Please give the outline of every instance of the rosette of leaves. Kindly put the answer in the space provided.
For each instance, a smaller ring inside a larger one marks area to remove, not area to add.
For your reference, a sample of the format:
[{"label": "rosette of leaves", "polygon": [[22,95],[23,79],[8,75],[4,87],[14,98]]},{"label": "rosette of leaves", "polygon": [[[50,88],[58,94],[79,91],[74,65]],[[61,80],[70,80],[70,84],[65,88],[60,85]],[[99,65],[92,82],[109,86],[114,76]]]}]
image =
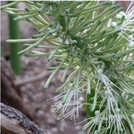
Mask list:
[{"label": "rosette of leaves", "polygon": [[[7,40],[7,42],[27,42],[23,45],[27,47],[17,54],[24,54],[27,56],[48,56],[48,61],[51,61],[55,57],[59,66],[47,68],[54,71],[45,84],[45,89],[47,89],[54,75],[60,70],[64,70],[63,76],[61,78],[62,85],[55,91],[60,94],[53,98],[54,103],[53,107],[59,114],[58,119],[64,119],[68,117],[74,118],[75,122],[79,115],[79,111],[81,108],[85,108],[87,115],[87,123],[83,127],[83,131],[87,130],[87,133],[102,134],[130,134],[134,133],[134,41],[134,2],[131,3],[126,12],[113,2],[107,1],[108,2],[90,1],[47,1],[23,1],[30,7],[24,9],[12,8],[9,6],[20,3],[16,1],[2,7],[0,8],[4,11],[15,16],[14,20],[24,20],[33,24],[34,28],[37,32],[37,34],[33,35],[31,39]],[[33,48],[53,49],[49,54],[42,51],[32,51]],[[42,45],[42,41],[49,42],[49,46]],[[72,69],[72,73],[67,77],[67,72]],[[81,98],[84,94],[85,98]],[[51,16],[52,20],[49,19]]]}]

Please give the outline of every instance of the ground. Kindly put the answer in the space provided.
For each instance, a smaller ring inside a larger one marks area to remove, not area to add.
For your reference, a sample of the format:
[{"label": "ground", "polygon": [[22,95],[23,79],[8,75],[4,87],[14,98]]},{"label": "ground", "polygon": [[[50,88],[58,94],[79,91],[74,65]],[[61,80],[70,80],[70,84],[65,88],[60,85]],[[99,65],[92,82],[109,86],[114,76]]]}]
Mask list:
[{"label": "ground", "polygon": [[[63,72],[59,72],[53,79],[48,89],[46,90],[44,90],[44,85],[46,81],[49,78],[45,78],[39,81],[33,83],[29,83],[22,86],[21,87],[21,91],[23,95],[23,101],[31,108],[29,112],[34,112],[34,114],[39,123],[39,126],[45,131],[49,134],[80,134],[81,130],[83,124],[78,125],[74,124],[74,121],[69,119],[63,120],[57,120],[57,118],[58,114],[51,108],[51,105],[54,103],[50,101],[48,101],[48,99],[53,98],[56,94],[55,92],[56,88],[60,86],[61,85],[60,80],[62,73]],[[38,75],[40,73],[44,72],[45,69],[46,73],[49,73],[48,76],[49,76],[50,72],[46,70],[47,66],[51,66],[49,65],[55,66],[56,64],[55,60],[51,63],[48,62],[46,57],[26,58],[28,57],[22,56],[23,70],[22,74],[19,76],[17,76],[17,80],[19,80],[23,79],[27,77]],[[80,120],[86,119],[85,113],[83,112],[81,112]]]}]

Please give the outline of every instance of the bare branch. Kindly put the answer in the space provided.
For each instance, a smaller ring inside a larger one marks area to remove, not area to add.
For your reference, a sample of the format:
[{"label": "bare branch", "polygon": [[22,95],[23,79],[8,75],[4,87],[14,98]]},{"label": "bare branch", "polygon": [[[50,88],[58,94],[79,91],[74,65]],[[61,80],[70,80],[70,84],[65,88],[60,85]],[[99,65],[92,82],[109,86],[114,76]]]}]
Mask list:
[{"label": "bare branch", "polygon": [[6,105],[2,103],[0,103],[1,109],[0,108],[1,125],[2,131],[12,134],[45,134],[39,127],[39,126],[32,121],[19,111],[15,109],[12,107]]}]

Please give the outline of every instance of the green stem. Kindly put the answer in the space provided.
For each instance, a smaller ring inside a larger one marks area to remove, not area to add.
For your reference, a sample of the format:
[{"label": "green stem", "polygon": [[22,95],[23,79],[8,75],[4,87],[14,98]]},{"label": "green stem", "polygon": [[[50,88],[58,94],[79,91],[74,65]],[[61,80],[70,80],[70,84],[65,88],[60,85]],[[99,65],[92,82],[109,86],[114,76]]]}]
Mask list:
[{"label": "green stem", "polygon": [[69,63],[66,68],[66,70],[65,70],[63,75],[61,79],[61,82],[64,83],[65,79],[66,76],[71,63],[73,58],[69,61]]},{"label": "green stem", "polygon": [[9,3],[5,5],[0,7],[0,10],[2,10],[8,7],[12,6],[12,7],[17,4],[18,4],[19,1],[13,1],[15,2],[9,1],[11,2],[7,2]]},{"label": "green stem", "polygon": [[8,43],[17,43],[30,42],[35,42],[39,40],[39,38],[37,39],[9,39],[5,41]]},{"label": "green stem", "polygon": [[65,61],[65,59],[57,68],[51,75],[47,81],[44,88],[47,89],[51,81],[54,76],[58,71]]},{"label": "green stem", "polygon": [[[12,43],[14,44],[10,44],[10,60],[12,68],[17,75],[18,75],[20,74],[22,70],[21,63],[21,57],[16,54],[20,51],[20,43]],[[9,31],[10,39],[18,39],[20,38],[19,29],[18,22],[17,22],[13,20],[14,16],[10,15],[9,16]],[[15,6],[12,4],[16,2],[9,2],[8,1],[9,5],[13,5],[12,7],[16,7]]]}]

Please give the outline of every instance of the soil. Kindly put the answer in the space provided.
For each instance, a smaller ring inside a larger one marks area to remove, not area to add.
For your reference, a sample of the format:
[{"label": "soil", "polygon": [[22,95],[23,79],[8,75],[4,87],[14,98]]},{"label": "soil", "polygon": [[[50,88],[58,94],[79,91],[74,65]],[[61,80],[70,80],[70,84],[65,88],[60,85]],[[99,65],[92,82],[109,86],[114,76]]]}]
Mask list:
[{"label": "soil", "polygon": [[[47,90],[44,90],[44,86],[46,81],[48,78],[45,78],[39,81],[37,81],[33,83],[29,83],[22,86],[21,85],[21,90],[23,97],[23,101],[31,108],[29,112],[31,111],[34,112],[36,120],[38,121],[40,127],[49,134],[80,134],[83,124],[77,125],[74,124],[74,121],[69,119],[69,118],[65,120],[57,120],[58,115],[51,107],[52,103],[53,104],[50,100],[49,102],[48,99],[52,98],[56,95],[55,91],[61,84],[60,79],[62,75],[62,72],[58,72],[56,76],[53,78],[49,87]],[[17,76],[17,80],[20,80],[25,78],[26,77],[34,76],[39,74],[40,73],[44,72],[44,70],[46,70],[48,66],[55,66],[57,65],[55,61],[54,60],[51,64],[47,61],[47,57],[43,57],[29,58],[22,56],[23,70],[21,75],[19,76]],[[82,111],[79,120],[83,121],[82,120],[86,119],[86,117],[84,111]],[[51,72],[47,71],[45,72],[51,74],[49,73]]]}]

